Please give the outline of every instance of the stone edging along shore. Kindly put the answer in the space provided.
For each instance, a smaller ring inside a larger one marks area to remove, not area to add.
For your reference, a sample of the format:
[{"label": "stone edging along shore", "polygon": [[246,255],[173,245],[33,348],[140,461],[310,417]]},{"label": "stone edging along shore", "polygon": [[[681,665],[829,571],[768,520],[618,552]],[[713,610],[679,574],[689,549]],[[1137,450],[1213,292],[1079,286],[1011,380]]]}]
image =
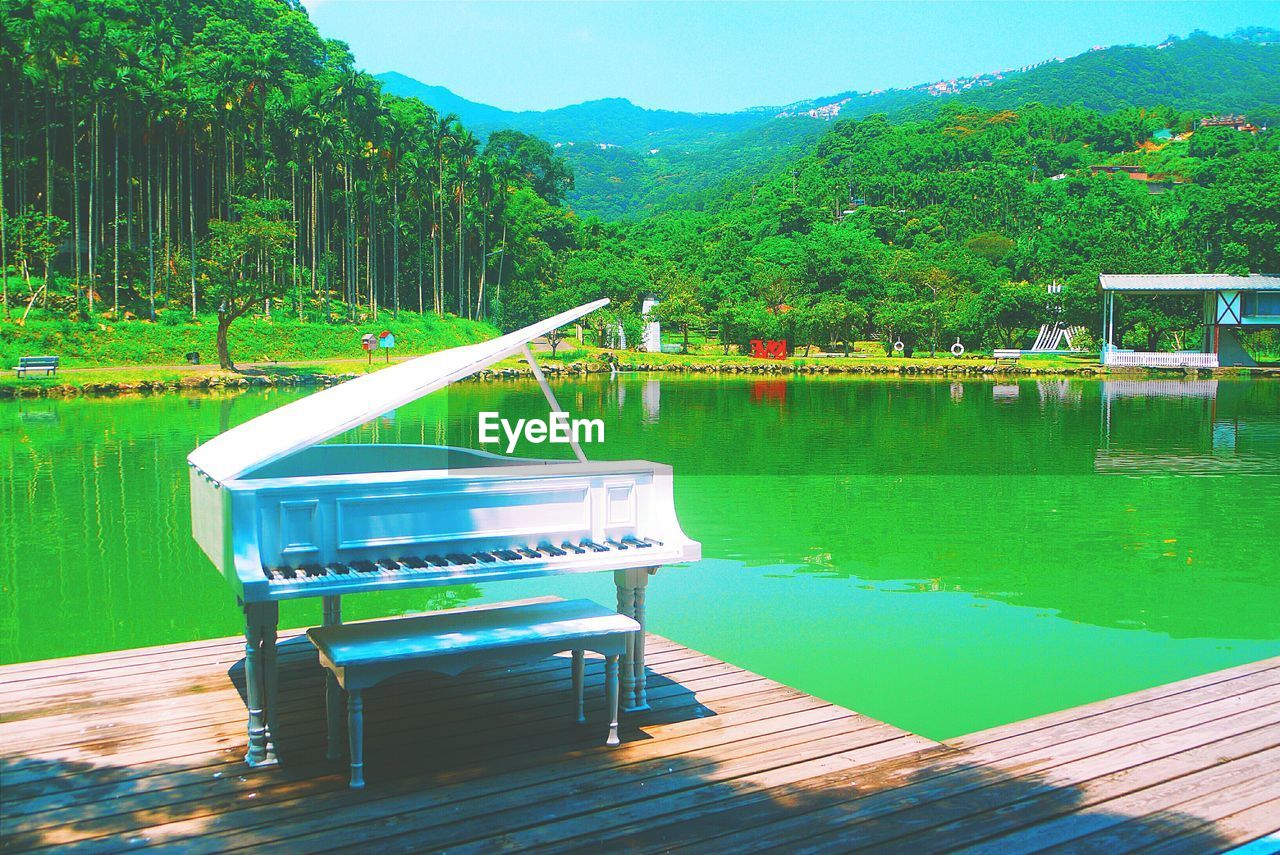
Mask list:
[{"label": "stone edging along shore", "polygon": [[[763,361],[759,363],[639,363],[619,365],[621,373],[723,374],[776,376],[789,375],[864,375],[1012,379],[1041,377],[1126,378],[1280,377],[1280,368],[1228,369],[1114,369],[1086,366],[1078,368],[1030,368],[979,363],[963,365],[821,364]],[[172,392],[330,386],[361,375],[351,373],[278,375],[248,373],[240,375],[200,375],[168,380],[113,381],[72,384],[0,385],[0,398],[102,396]],[[552,363],[541,366],[549,376],[581,376],[611,372],[606,363],[580,362],[566,365]],[[466,380],[472,382],[531,379],[533,374],[526,366],[482,370]]]}]

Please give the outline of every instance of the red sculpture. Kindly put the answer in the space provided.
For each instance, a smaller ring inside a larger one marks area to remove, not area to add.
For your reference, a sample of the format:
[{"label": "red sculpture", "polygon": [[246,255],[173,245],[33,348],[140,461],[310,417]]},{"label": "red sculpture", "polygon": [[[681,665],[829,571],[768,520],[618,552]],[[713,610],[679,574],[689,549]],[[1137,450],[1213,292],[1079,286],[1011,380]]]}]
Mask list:
[{"label": "red sculpture", "polygon": [[785,340],[770,340],[752,339],[750,343],[751,347],[751,357],[761,359],[787,359],[787,344]]}]

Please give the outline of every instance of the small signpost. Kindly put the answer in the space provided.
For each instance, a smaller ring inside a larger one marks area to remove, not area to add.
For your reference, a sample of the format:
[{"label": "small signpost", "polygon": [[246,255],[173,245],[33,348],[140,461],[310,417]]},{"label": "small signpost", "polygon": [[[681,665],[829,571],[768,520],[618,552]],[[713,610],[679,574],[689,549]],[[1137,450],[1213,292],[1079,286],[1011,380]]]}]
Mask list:
[{"label": "small signpost", "polygon": [[386,362],[389,363],[391,349],[397,345],[394,335],[389,331],[385,330],[375,336],[371,333],[363,335],[361,341],[362,349],[367,352],[370,365],[372,361],[372,353],[377,349],[383,349],[386,353]]}]

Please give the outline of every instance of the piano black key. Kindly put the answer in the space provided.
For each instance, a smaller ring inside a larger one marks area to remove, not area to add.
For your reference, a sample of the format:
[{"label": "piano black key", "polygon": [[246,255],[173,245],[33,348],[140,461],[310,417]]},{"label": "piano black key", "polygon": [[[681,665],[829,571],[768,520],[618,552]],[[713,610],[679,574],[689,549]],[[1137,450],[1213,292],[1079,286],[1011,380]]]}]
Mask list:
[{"label": "piano black key", "polygon": [[597,553],[609,551],[607,547],[598,544],[590,540],[585,539],[581,541],[581,545],[586,548]]},{"label": "piano black key", "polygon": [[451,553],[444,556],[452,563],[464,565],[469,565],[477,563],[475,559],[468,555],[457,553]]},{"label": "piano black key", "polygon": [[373,573],[377,572],[379,568],[371,562],[366,560],[359,560],[350,562],[351,568],[360,573]]},{"label": "piano black key", "polygon": [[511,550],[495,550],[495,554],[499,558],[505,561],[517,561],[522,560],[522,556]]},{"label": "piano black key", "polygon": [[401,563],[413,569],[425,569],[430,566],[427,562],[420,558],[414,557],[410,557],[401,559]]},{"label": "piano black key", "polygon": [[320,564],[308,564],[300,567],[299,571],[310,577],[317,577],[327,575],[325,570]]},{"label": "piano black key", "polygon": [[628,546],[613,539],[606,539],[605,544],[610,547],[619,550],[624,550],[628,549]]},{"label": "piano black key", "polygon": [[562,545],[566,550],[578,555],[585,554],[586,550],[576,545],[569,541],[565,541]]},{"label": "piano black key", "polygon": [[548,544],[540,544],[538,548],[542,553],[555,557],[561,557],[567,554],[564,550],[555,547]]},{"label": "piano black key", "polygon": [[483,563],[495,563],[497,560],[494,555],[486,552],[477,552],[472,553],[472,557]]},{"label": "piano black key", "polygon": [[650,545],[660,547],[664,545],[663,542],[654,539],[652,538],[646,537],[642,540]]},{"label": "piano black key", "polygon": [[521,555],[530,558],[541,558],[542,556],[538,551],[524,547],[518,547],[516,551]]},{"label": "piano black key", "polygon": [[650,548],[653,544],[642,541],[633,536],[629,535],[622,538],[622,543],[635,548]]},{"label": "piano black key", "polygon": [[400,567],[398,562],[390,559],[380,559],[375,563],[380,567],[389,571],[399,571]]},{"label": "piano black key", "polygon": [[281,566],[266,571],[269,578],[276,580],[290,579],[294,578],[295,574],[294,568]]},{"label": "piano black key", "polygon": [[450,566],[449,560],[441,556],[432,554],[424,556],[424,560],[430,564],[439,567],[445,567]]},{"label": "piano black key", "polygon": [[344,563],[339,563],[335,562],[328,565],[329,572],[339,575],[346,575],[352,573],[352,568],[348,565]]}]

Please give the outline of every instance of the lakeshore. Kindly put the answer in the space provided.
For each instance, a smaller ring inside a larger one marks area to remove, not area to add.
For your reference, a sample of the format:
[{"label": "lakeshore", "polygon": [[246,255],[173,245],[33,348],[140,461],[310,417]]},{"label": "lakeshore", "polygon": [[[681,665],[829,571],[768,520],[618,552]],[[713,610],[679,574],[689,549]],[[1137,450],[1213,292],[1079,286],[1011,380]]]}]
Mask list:
[{"label": "lakeshore", "polygon": [[[1120,378],[1235,377],[1280,378],[1280,366],[1206,369],[1106,368],[1087,355],[1026,356],[1014,363],[978,356],[963,359],[815,356],[766,361],[743,356],[674,355],[608,351],[592,348],[570,351],[568,356],[548,360],[546,350],[539,351],[545,374],[554,377],[609,375],[615,371],[663,374],[795,376],[829,375],[924,377],[967,379],[1037,377]],[[15,398],[142,394],[186,391],[328,386],[415,357],[403,355],[386,361],[380,356],[373,362],[362,358],[285,362],[244,363],[238,371],[224,371],[215,366],[153,365],[114,366],[94,365],[61,368],[55,377],[17,377],[10,371],[0,377],[0,399]],[[534,376],[522,358],[509,358],[467,379],[469,383],[528,378]]]}]

